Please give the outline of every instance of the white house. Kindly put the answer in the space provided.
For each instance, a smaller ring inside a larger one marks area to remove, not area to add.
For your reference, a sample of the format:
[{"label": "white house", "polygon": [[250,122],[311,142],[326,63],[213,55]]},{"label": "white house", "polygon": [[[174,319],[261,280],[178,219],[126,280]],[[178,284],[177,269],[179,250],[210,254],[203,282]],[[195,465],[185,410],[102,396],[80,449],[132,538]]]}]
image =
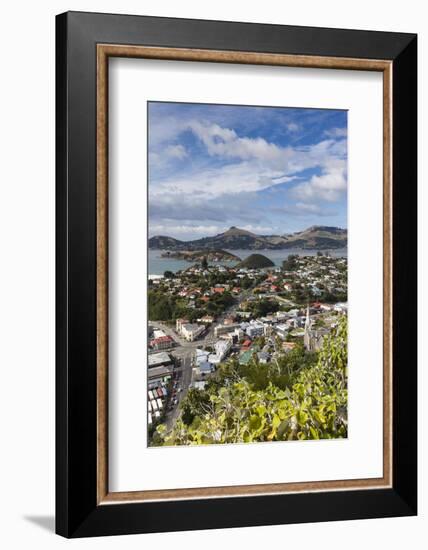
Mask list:
[{"label": "white house", "polygon": [[232,344],[233,343],[229,340],[220,340],[215,343],[215,350],[216,354],[220,359],[220,361],[224,359],[228,353],[231,348]]},{"label": "white house", "polygon": [[278,324],[275,329],[277,334],[280,338],[285,339],[288,333],[289,329],[288,325],[284,324]]},{"label": "white house", "polygon": [[262,336],[264,333],[264,326],[263,324],[256,321],[252,321],[249,325],[246,330],[246,334],[251,338],[257,337],[258,336]]}]

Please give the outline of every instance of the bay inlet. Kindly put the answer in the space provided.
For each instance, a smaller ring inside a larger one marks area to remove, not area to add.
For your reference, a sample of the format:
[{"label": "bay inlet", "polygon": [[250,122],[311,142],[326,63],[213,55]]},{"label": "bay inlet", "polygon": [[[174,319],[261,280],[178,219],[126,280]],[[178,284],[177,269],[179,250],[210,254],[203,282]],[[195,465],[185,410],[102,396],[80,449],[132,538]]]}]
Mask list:
[{"label": "bay inlet", "polygon": [[[163,275],[165,271],[170,271],[174,273],[187,268],[196,263],[168,257],[161,257],[165,251],[156,249],[148,249],[148,272],[150,277]],[[246,249],[230,250],[225,250],[237,256],[242,260],[255,253],[264,255],[272,261],[277,267],[281,267],[284,260],[290,255],[313,256],[317,254],[318,250],[294,249],[272,250],[250,250]],[[323,254],[327,253],[333,257],[347,257],[347,248],[337,249],[322,251]],[[217,261],[209,265],[223,265],[232,267],[237,263],[230,261]]]}]

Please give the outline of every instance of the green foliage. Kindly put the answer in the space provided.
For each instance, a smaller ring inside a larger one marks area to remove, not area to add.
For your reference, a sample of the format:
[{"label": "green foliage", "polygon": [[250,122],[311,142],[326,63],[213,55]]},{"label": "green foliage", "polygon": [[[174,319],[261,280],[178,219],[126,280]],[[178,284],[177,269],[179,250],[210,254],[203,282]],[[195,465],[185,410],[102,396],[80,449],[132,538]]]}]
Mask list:
[{"label": "green foliage", "polygon": [[182,415],[181,417],[184,424],[189,425],[192,423],[196,415],[200,413],[201,410],[208,406],[210,401],[208,393],[192,387],[189,391],[186,397],[181,406],[182,410]]},{"label": "green foliage", "polygon": [[322,318],[317,318],[313,324],[313,328],[323,328],[327,326],[325,320]]},{"label": "green foliage", "polygon": [[266,338],[263,336],[259,336],[253,339],[253,345],[256,345],[260,349],[264,347],[266,343]]},{"label": "green foliage", "polygon": [[263,317],[269,313],[273,313],[279,310],[279,305],[277,301],[266,299],[261,299],[251,302],[248,306],[248,310],[252,312],[255,317]]},{"label": "green foliage", "polygon": [[236,268],[260,269],[270,267],[274,267],[274,263],[270,259],[265,256],[261,254],[252,254],[237,264]]},{"label": "green foliage", "polygon": [[293,271],[297,269],[298,265],[297,260],[299,256],[297,255],[289,255],[285,261],[284,259],[282,266],[285,271]]},{"label": "green foliage", "polygon": [[331,291],[325,291],[318,297],[319,301],[331,304],[339,302],[347,301],[347,292]]},{"label": "green foliage", "polygon": [[179,318],[186,318],[192,322],[202,317],[207,314],[219,315],[236,302],[235,299],[229,291],[222,294],[214,294],[206,305],[199,300],[195,300],[199,306],[203,305],[203,307],[189,308],[187,301],[175,295],[165,293],[162,289],[154,290],[151,286],[148,293],[148,298],[149,318],[152,320],[169,321],[173,321]]},{"label": "green foliage", "polygon": [[227,292],[212,295],[209,302],[207,303],[206,308],[207,312],[211,314],[218,315],[224,312],[228,308],[234,304],[236,300],[235,299],[230,292],[226,291]]},{"label": "green foliage", "polygon": [[245,290],[250,289],[253,285],[253,281],[247,276],[246,276],[242,278],[240,282],[240,286]]},{"label": "green foliage", "polygon": [[149,318],[152,320],[156,320],[167,321],[173,319],[173,313],[177,304],[175,299],[164,294],[162,292],[149,290],[148,295],[148,302]]},{"label": "green foliage", "polygon": [[305,288],[295,288],[293,296],[295,301],[299,304],[305,304],[313,298],[311,290],[309,288],[303,287]]},{"label": "green foliage", "polygon": [[148,295],[149,318],[152,320],[167,321],[173,321],[179,318],[187,318],[191,322],[206,315],[206,310],[199,308],[191,308],[186,305],[186,302],[178,298],[178,297],[166,294],[159,290],[149,290]]},{"label": "green foliage", "polygon": [[207,278],[207,282],[209,286],[213,286],[216,284],[224,284],[228,283],[230,279],[233,279],[234,275],[233,273],[230,273],[226,271],[224,272],[212,271]]},{"label": "green foliage", "polygon": [[[165,445],[190,445],[263,441],[342,438],[347,437],[347,318],[342,316],[337,327],[325,340],[317,359],[312,354],[307,356],[301,347],[285,355],[277,365],[279,379],[270,380],[265,384],[257,383],[254,372],[243,375],[236,361],[230,361],[220,367],[218,379],[209,383],[204,391],[192,390],[183,402],[183,413],[170,433],[163,427],[158,428],[157,435]],[[264,369],[267,365],[258,365],[257,369]]]}]

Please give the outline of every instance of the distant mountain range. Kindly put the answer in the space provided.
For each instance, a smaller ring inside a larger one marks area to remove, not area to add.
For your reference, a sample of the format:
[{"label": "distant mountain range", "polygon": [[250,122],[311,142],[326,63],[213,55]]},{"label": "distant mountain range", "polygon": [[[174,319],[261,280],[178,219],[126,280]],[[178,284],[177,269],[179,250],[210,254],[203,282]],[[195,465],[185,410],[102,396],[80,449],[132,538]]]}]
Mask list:
[{"label": "distant mountain range", "polygon": [[240,249],[247,250],[261,250],[265,249],[278,250],[294,248],[301,249],[316,249],[321,250],[343,248],[347,246],[347,230],[335,227],[323,226],[312,226],[302,231],[284,235],[259,235],[233,226],[226,231],[215,236],[188,241],[183,241],[167,236],[152,236],[148,241],[150,249],[171,250],[177,251],[182,250],[202,250],[223,249],[236,250]]}]

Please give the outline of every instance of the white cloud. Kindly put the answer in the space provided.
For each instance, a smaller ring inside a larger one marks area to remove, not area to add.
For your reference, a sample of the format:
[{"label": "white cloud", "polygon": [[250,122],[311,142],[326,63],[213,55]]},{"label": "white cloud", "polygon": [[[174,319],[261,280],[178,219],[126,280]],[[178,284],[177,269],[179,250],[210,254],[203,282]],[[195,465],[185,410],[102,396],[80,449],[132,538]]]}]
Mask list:
[{"label": "white cloud", "polygon": [[184,146],[180,144],[176,144],[178,145],[169,145],[165,150],[165,154],[169,157],[175,158],[180,160],[183,159],[188,156],[188,154]]},{"label": "white cloud", "polygon": [[287,124],[287,130],[291,132],[297,132],[300,128],[298,124],[292,122]]},{"label": "white cloud", "polygon": [[288,183],[297,179],[299,179],[299,177],[297,176],[287,176],[284,175],[276,177],[272,177],[272,181],[275,185],[283,183]]},{"label": "white cloud", "polygon": [[347,128],[331,128],[333,129],[326,130],[324,133],[325,136],[333,138],[343,138],[347,137]]},{"label": "white cloud", "polygon": [[151,151],[150,153],[149,151],[149,159],[148,157],[150,167],[153,168],[153,167],[158,165],[161,159],[159,154],[155,152]]},{"label": "white cloud", "polygon": [[188,235],[188,234],[205,236],[211,235],[212,236],[224,231],[224,226],[206,225],[190,225],[186,224],[181,225],[167,224],[150,224],[150,231],[151,235],[173,235],[177,236]]},{"label": "white cloud", "polygon": [[[228,164],[221,167],[209,168],[186,175],[164,179],[159,183],[150,186],[150,198],[160,198],[175,195],[202,196],[206,199],[212,199],[227,194],[238,194],[259,191],[280,183],[283,178],[283,173],[259,165],[255,162],[246,161],[234,164]],[[274,178],[280,178],[280,180],[274,181]]]},{"label": "white cloud", "polygon": [[[325,140],[314,145],[297,148],[282,148],[261,138],[239,138],[234,131],[214,124],[210,125],[192,123],[192,128],[207,148],[209,154],[225,158],[228,163],[221,166],[210,167],[175,177],[163,178],[161,182],[151,182],[150,197],[162,199],[179,195],[202,195],[206,199],[212,199],[227,194],[235,194],[255,192],[298,179],[298,174],[307,169],[320,169],[322,176],[313,176],[309,182],[304,182],[294,189],[295,196],[302,200],[311,199],[318,190],[321,198],[328,200],[336,200],[338,193],[346,188],[346,143],[329,140]],[[231,161],[230,157],[235,157],[235,162]]]},{"label": "white cloud", "polygon": [[315,213],[317,214],[321,212],[321,207],[316,204],[297,202],[294,207],[303,212],[311,213]]},{"label": "white cloud", "polygon": [[164,117],[150,117],[149,132],[151,147],[157,147],[168,141],[173,140],[186,128],[182,120],[169,116],[166,124]]},{"label": "white cloud", "polygon": [[238,137],[236,133],[233,129],[223,128],[216,124],[203,124],[197,121],[192,121],[189,126],[196,136],[203,142],[206,147],[208,154],[212,156],[218,156],[226,158],[238,158],[244,160],[256,159],[261,160],[274,160],[285,154],[286,150],[266,141],[264,138],[256,138]]},{"label": "white cloud", "polygon": [[347,189],[346,168],[346,163],[335,162],[332,166],[328,166],[328,170],[324,173],[320,175],[315,175],[307,182],[301,184],[292,190],[292,194],[297,198],[303,201],[312,200],[324,200],[330,202],[334,202],[340,199],[341,195]]},{"label": "white cloud", "polygon": [[[160,224],[150,224],[150,235],[173,235],[178,238],[185,238],[194,239],[199,237],[212,236],[225,232],[229,227],[225,225],[215,225],[173,224],[164,223]],[[257,234],[273,234],[277,228],[272,228],[272,226],[254,225],[249,224],[243,225],[241,223],[240,228]]]},{"label": "white cloud", "polygon": [[[170,130],[158,130],[156,136],[157,147],[151,147],[149,159],[153,168],[160,169],[158,180],[153,170],[149,188],[150,234],[169,234],[184,238],[194,238],[199,235],[214,235],[223,231],[230,220],[234,220],[230,225],[237,225],[254,232],[268,234],[276,232],[275,228],[267,226],[270,222],[277,223],[272,218],[273,208],[269,213],[260,208],[255,194],[268,188],[282,193],[284,184],[299,181],[289,188],[288,200],[293,197],[289,204],[277,208],[276,216],[318,216],[333,215],[330,211],[318,203],[325,201],[333,203],[341,198],[347,187],[346,163],[347,151],[347,141],[335,135],[311,145],[290,147],[283,147],[262,138],[239,137],[235,130],[217,124],[193,120],[180,122],[174,121]],[[194,162],[191,152],[177,142],[177,136],[183,131],[191,131],[208,153],[200,162]],[[301,174],[306,170],[316,170],[317,174],[309,178]],[[180,162],[180,170],[175,169],[177,160]]]},{"label": "white cloud", "polygon": [[275,233],[275,229],[278,229],[276,228],[272,228],[272,226],[254,225],[249,224],[251,225],[246,224],[248,225],[241,225],[240,228],[258,234],[270,234]]}]

